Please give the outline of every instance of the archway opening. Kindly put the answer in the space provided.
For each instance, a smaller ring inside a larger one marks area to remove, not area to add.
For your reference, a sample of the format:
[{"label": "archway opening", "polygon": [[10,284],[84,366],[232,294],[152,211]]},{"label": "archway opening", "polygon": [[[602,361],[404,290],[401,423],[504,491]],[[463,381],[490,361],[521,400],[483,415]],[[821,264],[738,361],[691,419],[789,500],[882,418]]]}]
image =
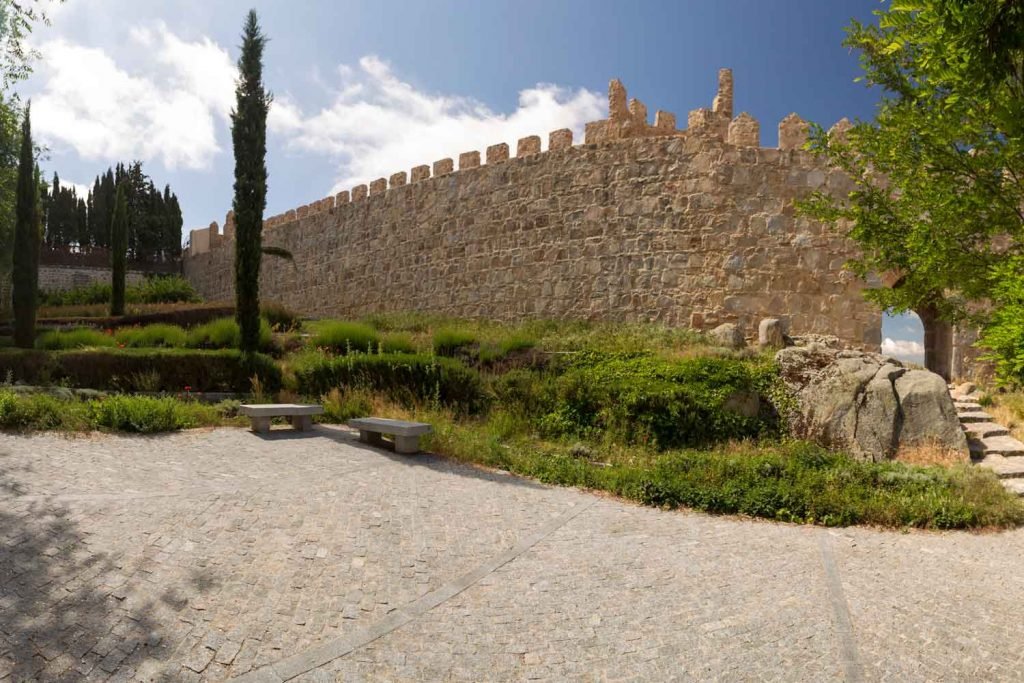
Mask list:
[{"label": "archway opening", "polygon": [[940,319],[935,309],[928,307],[903,314],[884,314],[882,325],[882,353],[908,363],[919,365],[938,374],[948,381],[951,377],[953,342],[953,326]]}]

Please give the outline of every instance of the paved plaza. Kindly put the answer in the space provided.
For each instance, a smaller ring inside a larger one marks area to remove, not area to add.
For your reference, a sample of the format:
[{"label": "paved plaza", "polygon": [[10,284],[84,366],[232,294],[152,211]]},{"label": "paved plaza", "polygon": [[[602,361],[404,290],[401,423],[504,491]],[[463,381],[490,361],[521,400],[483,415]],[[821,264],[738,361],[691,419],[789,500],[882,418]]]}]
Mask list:
[{"label": "paved plaza", "polygon": [[643,508],[602,496],[547,486],[425,455],[399,456],[359,444],[349,431],[319,426],[310,434],[279,430],[263,436],[238,429],[194,431],[159,437],[0,435],[0,680],[315,681],[695,680],[852,681],[1020,680],[1024,676],[1024,650],[1020,646],[1024,597],[1024,532],[994,534],[885,532],[859,528],[832,530]]}]

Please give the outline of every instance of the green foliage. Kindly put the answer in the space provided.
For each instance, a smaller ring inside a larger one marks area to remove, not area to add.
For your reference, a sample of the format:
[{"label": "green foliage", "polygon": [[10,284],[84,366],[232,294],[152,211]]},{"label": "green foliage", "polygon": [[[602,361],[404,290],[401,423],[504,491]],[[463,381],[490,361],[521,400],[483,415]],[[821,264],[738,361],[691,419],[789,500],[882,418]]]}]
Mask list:
[{"label": "green foliage", "polygon": [[21,133],[21,148],[19,157],[16,196],[16,220],[14,238],[12,284],[12,304],[14,316],[14,336],[16,345],[23,348],[31,348],[34,340],[37,303],[39,249],[40,235],[40,216],[38,171],[35,165],[31,132],[30,109],[26,106]]},{"label": "green foliage", "polygon": [[112,276],[111,295],[111,316],[124,315],[125,295],[126,264],[128,244],[128,210],[123,185],[118,185],[116,193],[110,231],[111,237],[111,272]]},{"label": "green foliage", "polygon": [[910,467],[899,463],[873,463],[858,461],[800,441],[777,444],[742,444],[718,450],[677,450],[645,458],[642,451],[609,462],[593,461],[609,452],[575,443],[552,446],[521,435],[523,429],[507,417],[482,422],[457,422],[442,413],[417,414],[416,418],[433,423],[436,431],[427,438],[428,447],[438,453],[532,477],[545,483],[605,491],[643,504],[666,508],[686,507],[713,513],[740,514],[782,521],[836,526],[863,524],[891,527],[952,528],[1012,527],[1024,523],[1024,505],[1002,488],[992,471],[962,466],[954,469]]},{"label": "green foliage", "polygon": [[433,338],[433,347],[436,354],[451,357],[457,354],[463,349],[477,343],[477,337],[472,333],[462,329],[448,328],[442,328],[435,332]]},{"label": "green foliage", "polygon": [[545,410],[545,414],[536,414],[542,432],[554,436],[584,436],[608,438],[618,442],[649,444],[658,449],[700,445],[732,439],[757,436],[776,430],[778,425],[773,413],[763,414],[760,408],[765,401],[759,390],[764,381],[762,375],[774,372],[773,368],[722,358],[694,358],[672,362],[648,356],[583,354],[566,372],[551,381],[547,396],[537,396],[527,389],[506,385],[501,389],[507,397],[519,393],[532,402],[523,405],[524,409]]},{"label": "green foliage", "polygon": [[404,354],[350,354],[343,357],[333,357],[315,350],[296,359],[293,369],[299,394],[320,396],[334,389],[365,389],[380,392],[393,400],[409,405],[435,403],[469,413],[479,412],[486,404],[483,382],[476,372],[455,360],[424,355]]},{"label": "green foliage", "polygon": [[281,388],[282,380],[281,370],[271,358],[261,354],[242,354],[235,350],[200,351],[172,349],[103,349],[86,350],[44,351],[7,350],[0,352],[0,377],[40,386],[59,384],[65,386],[120,391],[164,391],[173,392],[192,391],[196,392],[219,391],[249,392],[253,375],[257,375],[266,391],[275,392]]},{"label": "green foliage", "polygon": [[262,80],[262,60],[266,39],[261,30],[254,10],[250,10],[245,21],[240,59],[238,63],[239,75],[236,88],[236,104],[231,116],[232,138],[235,162],[235,174],[233,208],[236,224],[235,263],[236,318],[240,328],[240,349],[249,352],[255,352],[260,344],[259,276],[262,253],[262,225],[267,193],[266,146],[266,121],[271,98],[265,91]]},{"label": "green foliage", "polygon": [[[150,277],[135,285],[127,285],[125,289],[125,302],[150,304],[159,303],[194,303],[202,300],[189,281],[179,275],[167,275]],[[78,288],[41,294],[42,305],[57,306],[67,306],[111,303],[112,283],[95,282]]]},{"label": "green foliage", "polygon": [[153,348],[157,347],[178,348],[186,346],[188,339],[188,335],[184,329],[179,326],[161,323],[157,323],[141,327],[131,327],[118,329],[113,337],[120,346],[135,348]]},{"label": "green foliage", "polygon": [[931,307],[946,320],[955,321],[971,312],[970,302],[987,299],[995,282],[991,268],[1020,250],[1024,226],[1024,108],[1024,10],[1020,3],[988,0],[894,2],[887,11],[878,11],[879,25],[851,24],[845,45],[860,51],[865,81],[886,91],[873,122],[860,122],[845,136],[830,136],[817,127],[810,147],[847,173],[855,185],[846,197],[818,191],[799,206],[802,213],[840,227],[859,243],[864,254],[850,265],[864,279],[876,273],[893,273],[897,286],[868,290],[868,296],[882,307],[901,311]]},{"label": "green foliage", "polygon": [[98,429],[138,433],[155,433],[218,424],[222,417],[222,412],[214,407],[192,402],[185,402],[174,399],[119,395],[90,400],[61,399],[45,394],[19,395],[9,390],[0,389],[0,428],[8,430],[47,430],[82,431]]},{"label": "green foliage", "polygon": [[992,295],[995,306],[992,314],[984,328],[979,346],[987,350],[982,359],[993,363],[997,380],[1003,386],[1024,387],[1024,258],[1016,257],[993,269],[998,279]]},{"label": "green foliage", "polygon": [[[240,348],[240,330],[237,322],[231,318],[221,318],[196,327],[189,330],[186,345],[191,348],[221,349],[234,348]],[[268,322],[261,319],[260,323],[258,349],[263,350],[270,350],[272,343],[272,332]]]},{"label": "green foliage", "polygon": [[100,347],[112,347],[117,345],[117,340],[112,336],[91,328],[77,328],[63,331],[57,330],[47,331],[38,336],[35,342],[35,347],[42,350],[55,350],[78,349]]},{"label": "green foliage", "polygon": [[482,343],[479,354],[480,361],[484,363],[491,363],[505,358],[514,353],[534,348],[537,344],[536,338],[521,332],[500,338],[497,342]]},{"label": "green foliage", "polygon": [[375,330],[366,324],[356,322],[336,321],[325,321],[319,325],[317,331],[312,340],[313,346],[329,350],[334,353],[343,354],[351,352],[372,353],[376,351],[380,340]]},{"label": "green foliage", "polygon": [[344,391],[334,389],[320,397],[320,401],[325,411],[320,418],[320,422],[342,424],[353,418],[369,416],[373,414],[373,404],[372,395],[365,390],[357,389],[349,389]]},{"label": "green foliage", "polygon": [[380,341],[380,349],[385,353],[393,354],[396,353],[416,353],[417,349],[412,338],[409,334],[400,332],[395,332],[384,335]]},{"label": "green foliage", "polygon": [[299,314],[278,303],[269,302],[262,304],[261,309],[262,317],[266,319],[274,331],[281,332],[286,332],[298,330],[302,327],[302,320]]},{"label": "green foliage", "polygon": [[187,403],[168,397],[148,397],[116,395],[90,402],[90,409],[92,420],[96,426],[114,431],[137,433],[151,433],[173,431],[209,424],[216,424],[218,419],[214,408],[195,403]]}]

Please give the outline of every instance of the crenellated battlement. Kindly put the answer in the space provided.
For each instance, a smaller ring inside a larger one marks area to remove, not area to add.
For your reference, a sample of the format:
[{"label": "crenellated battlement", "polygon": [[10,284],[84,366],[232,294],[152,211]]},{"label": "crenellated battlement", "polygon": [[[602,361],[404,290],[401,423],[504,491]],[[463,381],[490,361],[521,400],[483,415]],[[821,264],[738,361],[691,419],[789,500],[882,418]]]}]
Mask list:
[{"label": "crenellated battlement", "polygon": [[[624,85],[617,79],[610,81],[608,93],[608,118],[586,124],[584,145],[605,144],[640,138],[673,137],[715,141],[737,147],[760,147],[760,123],[746,111],[733,118],[733,75],[731,69],[721,69],[718,74],[718,87],[710,108],[699,108],[688,112],[686,129],[678,129],[675,113],[657,110],[653,125],[648,122],[648,107],[637,98],[629,99]],[[549,132],[546,150],[542,150],[541,136],[528,136],[517,141],[514,157],[510,157],[510,146],[503,142],[488,146],[482,155],[477,149],[459,153],[457,167],[454,159],[446,158],[413,167],[410,172],[400,171],[370,182],[265,219],[263,228],[270,230],[315,215],[338,210],[346,206],[384,197],[388,192],[428,180],[542,154],[561,153],[574,147],[573,132],[567,128]],[[234,217],[229,213],[221,234],[215,221],[208,227],[191,231],[189,254],[196,255],[227,244],[234,239]],[[793,112],[778,124],[778,150],[799,150],[807,140],[809,124]],[[831,130],[842,136],[851,124],[844,118]]]}]

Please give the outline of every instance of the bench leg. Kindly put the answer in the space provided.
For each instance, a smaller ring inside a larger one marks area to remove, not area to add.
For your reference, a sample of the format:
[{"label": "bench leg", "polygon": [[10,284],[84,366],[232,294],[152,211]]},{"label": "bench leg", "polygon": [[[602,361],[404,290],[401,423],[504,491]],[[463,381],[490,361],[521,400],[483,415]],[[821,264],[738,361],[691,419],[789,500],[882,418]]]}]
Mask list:
[{"label": "bench leg", "polygon": [[251,417],[251,427],[253,432],[260,433],[268,433],[270,430],[271,417]]},{"label": "bench leg", "polygon": [[365,443],[375,446],[381,446],[383,443],[382,435],[378,432],[373,432],[362,430],[359,431],[359,441]]},{"label": "bench leg", "polygon": [[419,436],[403,436],[397,435],[394,437],[395,451],[396,453],[405,454],[414,454],[419,452]]},{"label": "bench leg", "polygon": [[312,419],[310,415],[295,415],[289,417],[290,424],[295,429],[301,431],[308,431],[312,429]]}]

